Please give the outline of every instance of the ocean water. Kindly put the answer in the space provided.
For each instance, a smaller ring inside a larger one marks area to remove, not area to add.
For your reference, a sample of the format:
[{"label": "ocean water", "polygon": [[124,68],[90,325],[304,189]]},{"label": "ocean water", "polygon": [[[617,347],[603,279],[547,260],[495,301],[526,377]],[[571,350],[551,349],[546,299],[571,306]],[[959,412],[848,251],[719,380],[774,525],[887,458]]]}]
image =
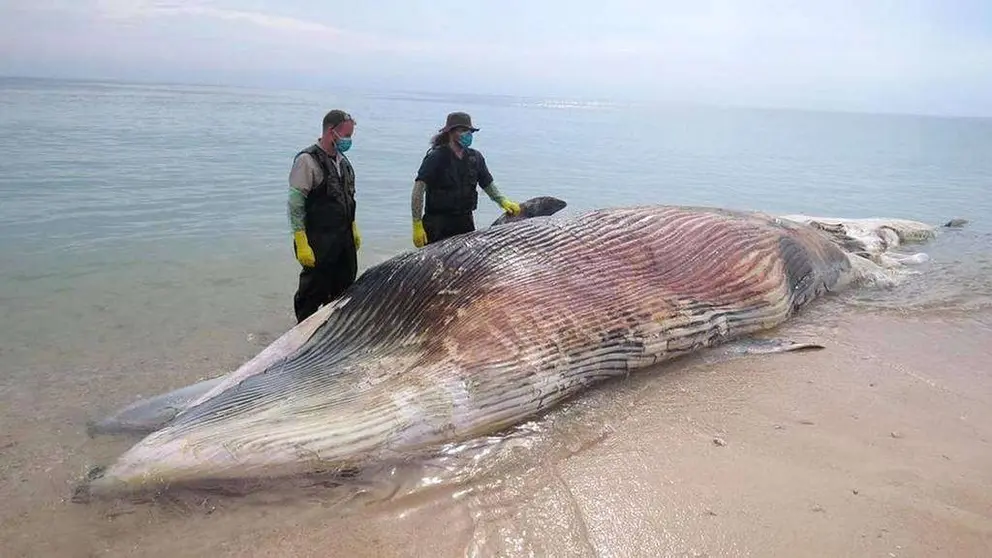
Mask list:
[{"label": "ocean water", "polygon": [[[852,217],[891,216],[941,223],[958,216],[972,221],[928,248],[941,288],[921,279],[893,300],[891,293],[867,300],[917,303],[966,308],[989,302],[989,249],[992,225],[992,120],[675,106],[636,106],[566,100],[400,93],[308,92],[189,86],[70,82],[7,78],[0,82],[0,294],[3,307],[3,352],[7,356],[58,358],[75,352],[136,350],[154,343],[167,347],[183,336],[212,331],[275,329],[289,325],[296,273],[285,208],[288,171],[294,154],[317,138],[321,116],[331,107],[347,108],[359,122],[350,156],[358,173],[358,221],[363,238],[360,265],[364,267],[411,248],[409,200],[412,180],[431,136],[451,110],[468,110],[481,130],[476,146],[483,152],[502,190],[518,202],[536,195],[555,195],[568,201],[567,213],[604,206],[647,203],[680,203]],[[482,195],[476,221],[481,228],[498,216],[499,209]]]},{"label": "ocean water", "polygon": [[[847,297],[846,312],[968,315],[988,329],[992,292],[992,120],[680,106],[621,105],[607,102],[386,92],[309,92],[210,87],[1,79],[0,84],[0,421],[0,497],[11,506],[0,518],[14,547],[68,552],[82,539],[94,550],[123,535],[81,512],[74,517],[63,502],[73,482],[92,465],[114,459],[128,444],[110,447],[84,439],[83,423],[136,399],[235,368],[293,324],[292,301],[298,273],[286,216],[287,177],[294,154],[317,138],[321,116],[333,106],[349,110],[359,121],[350,157],[358,174],[358,222],[363,238],[359,264],[365,268],[412,247],[410,226],[411,183],[430,138],[450,110],[467,110],[481,129],[476,140],[503,191],[517,201],[550,194],[568,201],[567,214],[598,207],[648,203],[694,204],[847,217],[902,217],[940,224],[957,217],[971,221],[964,229],[942,231],[937,241],[919,248],[933,258],[898,289],[860,292]],[[501,211],[482,195],[476,221],[482,228]],[[219,548],[228,534],[200,534]],[[49,538],[51,524],[63,526]]]}]

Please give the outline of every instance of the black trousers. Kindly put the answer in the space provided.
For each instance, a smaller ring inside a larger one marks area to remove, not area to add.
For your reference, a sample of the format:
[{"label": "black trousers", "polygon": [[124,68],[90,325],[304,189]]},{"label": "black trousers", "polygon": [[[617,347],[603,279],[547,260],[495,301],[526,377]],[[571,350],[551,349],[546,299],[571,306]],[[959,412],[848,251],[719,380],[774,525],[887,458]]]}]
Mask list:
[{"label": "black trousers", "polygon": [[320,246],[311,246],[315,253],[316,265],[312,268],[303,268],[300,273],[298,289],[294,296],[294,308],[298,324],[317,311],[319,307],[336,299],[354,282],[357,276],[357,253],[352,235],[350,231],[334,241]]},{"label": "black trousers", "polygon": [[427,244],[438,242],[456,235],[474,231],[475,227],[473,213],[448,214],[425,214],[422,219],[427,239]]}]

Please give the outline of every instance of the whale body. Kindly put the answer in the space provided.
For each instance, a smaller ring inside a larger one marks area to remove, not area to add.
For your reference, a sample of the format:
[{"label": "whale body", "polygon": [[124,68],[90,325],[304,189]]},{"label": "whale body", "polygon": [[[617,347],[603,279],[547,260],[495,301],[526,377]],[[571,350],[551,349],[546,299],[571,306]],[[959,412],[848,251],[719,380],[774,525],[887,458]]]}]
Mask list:
[{"label": "whale body", "polygon": [[501,430],[551,408],[594,385],[708,347],[725,344],[780,325],[822,295],[845,288],[879,267],[869,259],[846,250],[830,233],[800,220],[710,207],[640,206],[589,211],[569,218],[529,218],[466,234],[401,255],[366,270],[342,297],[299,324],[242,367],[209,384],[161,428],[147,435],[107,467],[95,471],[76,491],[87,498],[209,480],[262,478],[341,470]]}]

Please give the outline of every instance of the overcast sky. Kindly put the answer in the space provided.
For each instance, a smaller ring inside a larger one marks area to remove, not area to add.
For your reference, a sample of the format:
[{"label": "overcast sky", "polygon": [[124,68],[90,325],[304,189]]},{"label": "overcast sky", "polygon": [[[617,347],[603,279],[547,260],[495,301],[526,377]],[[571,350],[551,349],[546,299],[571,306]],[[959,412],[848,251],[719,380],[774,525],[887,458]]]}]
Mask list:
[{"label": "overcast sky", "polygon": [[489,0],[171,0],[0,0],[0,74],[222,83],[263,86],[389,88],[433,91],[700,101],[709,103],[992,116],[992,0],[600,0]]}]

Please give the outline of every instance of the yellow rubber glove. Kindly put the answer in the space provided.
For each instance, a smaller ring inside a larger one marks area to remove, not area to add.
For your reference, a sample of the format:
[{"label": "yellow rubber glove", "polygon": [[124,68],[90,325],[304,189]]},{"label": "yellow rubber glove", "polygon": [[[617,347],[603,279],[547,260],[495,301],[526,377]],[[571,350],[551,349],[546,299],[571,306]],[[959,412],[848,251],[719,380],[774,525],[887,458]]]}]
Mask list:
[{"label": "yellow rubber glove", "polygon": [[315,256],[308,242],[306,234],[304,230],[299,230],[294,232],[294,237],[296,252],[296,256],[299,263],[305,267],[315,267]]},{"label": "yellow rubber glove", "polygon": [[505,198],[500,202],[500,206],[508,213],[512,215],[517,215],[521,212],[519,204],[508,199],[509,198]]},{"label": "yellow rubber glove", "polygon": [[413,242],[416,248],[420,248],[427,244],[427,238],[425,230],[423,226],[422,220],[413,220]]},{"label": "yellow rubber glove", "polygon": [[360,249],[361,243],[361,237],[355,221],[352,221],[352,229],[353,235],[356,251]]}]

